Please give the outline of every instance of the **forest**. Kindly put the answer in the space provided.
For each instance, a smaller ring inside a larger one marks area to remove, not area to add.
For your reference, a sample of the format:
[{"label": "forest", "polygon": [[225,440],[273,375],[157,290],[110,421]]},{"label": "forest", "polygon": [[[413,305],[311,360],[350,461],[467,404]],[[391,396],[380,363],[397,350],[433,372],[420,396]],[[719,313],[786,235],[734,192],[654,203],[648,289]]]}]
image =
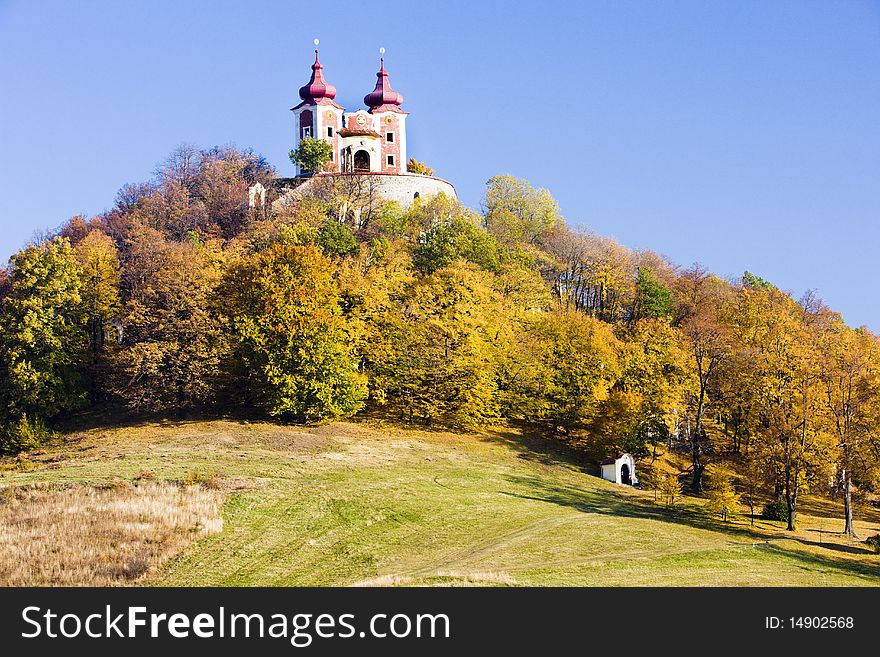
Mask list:
[{"label": "forest", "polygon": [[[465,431],[506,423],[522,424],[595,460],[626,450],[649,464],[662,446],[686,454],[690,465],[682,480],[690,492],[743,501],[794,529],[801,496],[824,493],[842,498],[845,533],[853,535],[853,499],[874,493],[880,471],[880,342],[867,328],[851,328],[813,292],[799,299],[749,271],[734,281],[718,277],[699,265],[680,266],[651,251],[637,251],[567,224],[550,193],[506,174],[489,179],[479,212],[445,196],[416,200],[409,209],[375,197],[368,184],[329,178],[304,195],[275,204],[274,169],[253,152],[229,147],[204,150],[182,145],[159,166],[149,181],[123,187],[110,210],[94,217],[75,216],[14,254],[0,274],[0,449],[10,455],[45,443],[73,419],[211,414],[272,417],[280,422],[313,423],[379,413],[403,424]],[[247,190],[258,181],[270,190],[266,204],[250,207]],[[679,486],[644,469],[644,484],[656,488]],[[735,464],[735,478],[725,475],[727,464]]]}]

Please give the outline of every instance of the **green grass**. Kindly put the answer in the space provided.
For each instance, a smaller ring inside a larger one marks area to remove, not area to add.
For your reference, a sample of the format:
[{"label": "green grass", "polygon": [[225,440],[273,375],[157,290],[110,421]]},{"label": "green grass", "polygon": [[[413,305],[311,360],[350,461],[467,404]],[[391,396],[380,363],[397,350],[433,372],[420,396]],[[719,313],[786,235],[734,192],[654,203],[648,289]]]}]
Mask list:
[{"label": "green grass", "polygon": [[[553,454],[530,451],[516,431],[468,435],[424,432],[372,424],[340,424],[309,428],[218,421],[154,424],[86,432],[22,460],[6,459],[0,464],[0,487],[37,482],[102,482],[115,478],[134,480],[146,470],[156,479],[218,481],[226,496],[223,531],[202,539],[168,562],[149,583],[164,585],[350,585],[355,584],[474,585],[794,585],[799,586],[874,585],[880,583],[880,558],[860,543],[841,536],[837,505],[817,501],[805,508],[798,533],[786,533],[778,523],[758,521],[753,529],[743,517],[725,524],[704,514],[700,500],[688,500],[672,511],[655,504],[651,494],[608,484]],[[863,536],[880,532],[880,519],[863,509],[857,528]]]}]

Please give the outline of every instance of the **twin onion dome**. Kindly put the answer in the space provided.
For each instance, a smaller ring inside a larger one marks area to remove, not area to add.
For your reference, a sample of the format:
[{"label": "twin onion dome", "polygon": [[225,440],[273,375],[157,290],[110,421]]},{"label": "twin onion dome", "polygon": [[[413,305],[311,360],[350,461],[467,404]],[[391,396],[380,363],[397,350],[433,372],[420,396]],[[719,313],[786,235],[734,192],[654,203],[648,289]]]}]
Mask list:
[{"label": "twin onion dome", "polygon": [[[388,78],[388,74],[384,67],[384,56],[380,60],[380,69],[377,75],[377,81],[374,90],[364,97],[364,103],[373,111],[399,111],[399,107],[403,101],[403,96],[392,88]],[[319,60],[317,48],[315,62],[312,66],[312,74],[308,83],[299,89],[299,95],[304,103],[322,104],[322,102],[332,102],[336,95],[336,88],[325,81],[323,74],[323,67]]]}]

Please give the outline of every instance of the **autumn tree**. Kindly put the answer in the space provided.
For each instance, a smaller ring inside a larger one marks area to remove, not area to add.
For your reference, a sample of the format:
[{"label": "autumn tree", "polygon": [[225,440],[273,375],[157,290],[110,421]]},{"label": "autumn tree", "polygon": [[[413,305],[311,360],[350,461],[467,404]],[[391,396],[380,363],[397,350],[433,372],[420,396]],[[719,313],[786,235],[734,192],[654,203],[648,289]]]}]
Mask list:
[{"label": "autumn tree", "polygon": [[417,199],[396,218],[395,234],[409,240],[416,241],[425,233],[438,225],[449,223],[456,217],[464,216],[474,220],[474,213],[456,199],[441,193],[427,199],[422,197]]},{"label": "autumn tree", "polygon": [[120,277],[120,264],[116,247],[112,239],[99,230],[92,230],[77,243],[75,250],[80,269],[81,285],[81,311],[88,337],[90,392],[94,399],[99,385],[99,369],[103,364],[103,355],[108,334],[112,330],[111,321],[119,319],[121,308],[119,293]]},{"label": "autumn tree", "polygon": [[620,344],[607,324],[578,312],[561,309],[542,316],[536,320],[533,329],[538,350],[531,365],[536,373],[529,380],[535,388],[532,394],[543,401],[542,417],[534,419],[548,422],[555,429],[561,429],[566,436],[571,436],[573,432],[584,428],[594,413],[599,402],[607,398],[612,385],[620,375]]},{"label": "autumn tree", "polygon": [[352,414],[362,407],[366,391],[364,377],[356,370],[356,363],[348,346],[347,328],[339,304],[340,298],[331,263],[314,245],[299,246],[280,242],[241,261],[231,268],[224,288],[227,310],[235,338],[236,352],[243,362],[256,402],[272,415],[304,421],[319,421]]},{"label": "autumn tree", "polygon": [[297,214],[301,214],[303,200],[307,199],[321,207],[325,215],[347,225],[355,233],[368,229],[376,218],[382,216],[389,202],[381,190],[377,175],[357,175],[355,176],[318,176],[311,179],[308,184],[300,188]]},{"label": "autumn tree", "polygon": [[594,235],[573,231],[564,226],[558,226],[544,238],[546,251],[553,257],[544,274],[552,281],[554,291],[566,306],[611,323],[626,319],[632,315],[633,300],[635,293],[635,275],[634,254],[612,240]]},{"label": "autumn tree", "polygon": [[534,245],[549,231],[562,220],[557,203],[546,189],[535,189],[527,181],[508,175],[494,176],[488,181],[484,203],[485,208],[484,223],[487,229],[502,245],[509,246],[520,244]]},{"label": "autumn tree", "polygon": [[500,413],[496,372],[499,343],[503,342],[507,326],[503,309],[497,294],[485,281],[489,275],[463,260],[459,260],[414,282],[407,292],[402,318],[401,332],[395,366],[394,397],[408,419],[421,418],[428,423],[439,422],[460,427],[479,426],[498,418]]},{"label": "autumn tree", "polygon": [[765,450],[775,465],[776,477],[788,511],[788,530],[795,530],[799,498],[804,489],[821,476],[828,462],[828,433],[823,422],[819,364],[817,356],[817,334],[808,313],[787,295],[775,289],[744,288],[742,294],[753,297],[754,310],[753,314],[752,341],[756,351],[754,384],[761,418],[757,436],[763,441]]},{"label": "autumn tree", "polygon": [[67,238],[57,238],[24,248],[11,258],[7,293],[0,307],[0,402],[2,408],[0,448],[7,450],[21,449],[40,436],[35,427],[83,404],[85,399],[80,360],[85,347],[86,337],[81,327],[80,316],[82,283],[76,256]]},{"label": "autumn tree", "polygon": [[643,319],[627,329],[621,329],[618,333],[621,343],[621,374],[607,398],[600,403],[595,416],[590,424],[590,437],[596,451],[605,455],[626,450],[641,459],[649,455],[656,459],[658,446],[668,438],[675,425],[677,413],[683,405],[688,381],[688,354],[680,335],[665,319]]},{"label": "autumn tree", "polygon": [[502,415],[506,418],[536,422],[543,421],[548,401],[535,393],[542,388],[542,371],[534,365],[541,362],[544,345],[536,330],[542,316],[554,308],[555,304],[551,291],[539,273],[528,260],[520,260],[505,258],[492,280],[492,287],[499,294],[505,309],[505,322],[507,326],[505,341],[499,344],[497,370],[498,392]]},{"label": "autumn tree", "polygon": [[498,246],[493,237],[484,231],[477,225],[475,216],[461,207],[453,216],[430,227],[421,238],[413,254],[413,262],[416,268],[425,273],[431,273],[449,265],[459,259],[467,260],[489,271],[497,271],[500,261]]},{"label": "autumn tree", "polygon": [[727,522],[730,516],[735,513],[740,501],[740,496],[736,491],[733,485],[731,476],[729,472],[722,470],[718,470],[712,473],[709,488],[707,505],[707,509],[711,512],[721,517],[722,521]]},{"label": "autumn tree", "polygon": [[136,204],[127,214],[125,233],[121,236],[124,241],[135,239],[142,232],[141,227],[154,230],[176,241],[184,241],[190,233],[204,234],[209,231],[210,221],[206,206],[193,192],[188,184],[169,177],[165,182],[150,191],[148,195],[140,197]]},{"label": "autumn tree", "polygon": [[829,413],[835,439],[835,456],[838,478],[844,504],[844,534],[854,537],[852,492],[854,477],[870,481],[877,466],[873,439],[877,433],[880,416],[880,347],[875,336],[864,329],[853,330],[845,326],[838,316],[830,316],[822,330],[821,343],[821,376],[823,397]]},{"label": "autumn tree", "polygon": [[677,299],[676,322],[684,337],[689,353],[690,366],[694,382],[687,406],[688,414],[684,432],[691,445],[692,477],[691,487],[694,493],[702,492],[702,477],[706,465],[703,457],[709,439],[704,425],[709,389],[721,364],[729,354],[728,332],[723,320],[724,295],[728,290],[725,283],[710,274],[702,266],[694,265],[680,276]]},{"label": "autumn tree", "polygon": [[225,349],[221,319],[213,305],[213,296],[219,277],[219,268],[215,254],[195,236],[184,242],[168,241],[155,229],[142,228],[129,245],[122,283],[124,294],[123,345],[115,358],[120,372],[117,390],[131,407],[159,411],[176,410],[180,415],[193,406],[211,399],[222,355]]},{"label": "autumn tree", "polygon": [[248,201],[248,187],[259,181],[268,187],[275,170],[260,156],[250,151],[227,146],[201,151],[199,164],[194,183],[193,196],[201,202],[207,216],[208,225],[207,234],[217,234],[226,239],[230,239],[244,231],[251,220]]},{"label": "autumn tree", "polygon": [[408,332],[404,319],[407,297],[414,278],[411,258],[405,244],[378,238],[362,245],[357,252],[339,263],[337,279],[340,287],[341,305],[347,324],[349,343],[360,370],[368,375],[369,399],[379,407],[399,400]]},{"label": "autumn tree", "polygon": [[714,409],[722,425],[724,434],[730,441],[727,447],[733,454],[742,454],[748,459],[751,446],[750,438],[759,428],[761,421],[758,393],[759,389],[757,361],[763,347],[755,339],[761,327],[762,304],[765,298],[764,293],[749,285],[745,280],[723,311],[725,324],[728,329],[728,348],[726,356],[717,368],[716,375],[710,382]]},{"label": "autumn tree", "polygon": [[412,157],[407,161],[407,172],[412,173],[429,176],[433,176],[435,172],[434,169],[419,161]]},{"label": "autumn tree", "polygon": [[667,473],[660,476],[657,486],[657,491],[663,499],[664,503],[667,508],[674,508],[676,501],[680,498],[682,491],[682,486],[678,476],[674,474]]}]

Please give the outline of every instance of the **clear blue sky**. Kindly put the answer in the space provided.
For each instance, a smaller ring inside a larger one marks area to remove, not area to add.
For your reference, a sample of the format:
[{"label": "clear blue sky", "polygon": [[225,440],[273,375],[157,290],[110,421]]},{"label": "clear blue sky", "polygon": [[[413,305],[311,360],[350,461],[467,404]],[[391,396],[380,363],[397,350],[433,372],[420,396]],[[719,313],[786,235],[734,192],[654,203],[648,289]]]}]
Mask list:
[{"label": "clear blue sky", "polygon": [[96,214],[111,206],[119,186],[148,178],[155,165],[182,141],[204,146],[233,143],[263,152],[284,175],[293,172],[286,156],[294,133],[290,111],[310,71],[313,37],[319,37],[326,76],[338,89],[340,103],[353,110],[374,86],[378,47],[385,46],[392,85],[404,95],[409,121],[409,151],[455,183],[464,202],[477,207],[487,178],[508,172],[551,190],[570,223],[590,227],[631,247],[654,249],[685,265],[698,260],[720,275],[737,275],[748,269],[799,295],[813,287],[852,324],[880,329],[880,292],[876,251],[880,242],[880,1],[787,1],[561,2],[266,2],[124,1],[52,2],[0,1],[0,256],[5,259],[38,229],[53,228],[75,213]]}]

